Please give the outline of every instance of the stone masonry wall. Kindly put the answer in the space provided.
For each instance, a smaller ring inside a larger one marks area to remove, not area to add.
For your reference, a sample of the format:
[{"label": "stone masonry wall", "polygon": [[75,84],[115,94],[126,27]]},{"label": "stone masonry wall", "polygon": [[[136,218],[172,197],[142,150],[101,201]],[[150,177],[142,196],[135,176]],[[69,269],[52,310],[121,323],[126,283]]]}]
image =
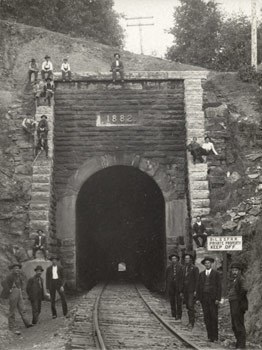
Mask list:
[{"label": "stone masonry wall", "polygon": [[53,176],[53,120],[53,106],[50,107],[46,106],[40,106],[36,108],[35,119],[37,123],[41,120],[41,115],[46,115],[49,129],[48,136],[48,142],[49,150],[47,159],[44,151],[42,151],[32,164],[33,173],[32,180],[32,185],[31,198],[29,210],[30,228],[30,237],[33,238],[37,230],[38,229],[42,229],[47,236],[48,240],[49,250],[56,251],[55,226],[55,202],[53,194],[53,188],[52,184]]},{"label": "stone masonry wall", "polygon": [[[185,141],[184,96],[183,81],[145,82],[127,83],[123,86],[106,83],[78,82],[71,84],[57,84],[56,92],[55,121],[55,178],[56,194],[58,199],[64,195],[67,180],[87,158],[108,154],[135,154],[158,163],[168,169],[176,166],[176,198],[184,198],[185,194],[186,165],[185,158]],[[96,112],[107,113],[137,114],[138,125],[112,127],[96,127],[96,116]]]},{"label": "stone masonry wall", "polygon": [[[186,224],[188,208],[193,215],[209,213],[209,196],[206,165],[193,166],[190,158],[186,158],[186,145],[195,136],[204,139],[204,120],[201,79],[206,77],[204,73],[192,72],[150,72],[134,72],[129,74],[124,84],[113,84],[109,77],[77,74],[73,77],[73,82],[63,82],[56,78],[55,111],[55,120],[54,189],[57,201],[57,236],[61,241],[60,251],[71,285],[75,284],[75,205],[78,193],[84,181],[93,173],[108,166],[121,165],[135,166],[152,176],[161,188],[166,202],[166,225],[167,253],[176,246],[174,231],[179,231],[188,241]],[[136,125],[122,125],[114,126],[113,122],[105,123],[108,114],[111,119],[113,113],[120,115],[134,115],[137,120]]]}]

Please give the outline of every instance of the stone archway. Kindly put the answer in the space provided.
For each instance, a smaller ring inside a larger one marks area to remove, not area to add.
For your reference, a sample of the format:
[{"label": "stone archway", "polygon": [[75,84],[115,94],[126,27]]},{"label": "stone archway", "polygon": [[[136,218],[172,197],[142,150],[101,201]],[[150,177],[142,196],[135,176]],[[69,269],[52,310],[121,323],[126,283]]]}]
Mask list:
[{"label": "stone archway", "polygon": [[166,246],[167,254],[175,245],[178,237],[182,236],[186,237],[187,203],[186,199],[178,199],[176,193],[176,186],[175,182],[176,174],[176,165],[174,164],[168,167],[162,166],[155,162],[133,154],[129,155],[122,154],[121,156],[111,155],[104,155],[100,157],[91,158],[84,162],[75,173],[75,174],[68,179],[67,185],[62,198],[57,202],[56,219],[57,237],[61,244],[61,255],[64,267],[67,271],[67,277],[68,283],[73,289],[76,285],[76,245],[75,241],[76,233],[76,204],[78,195],[81,188],[88,178],[100,170],[117,165],[123,165],[135,167],[153,178],[160,189],[163,195],[165,203],[165,216]]}]

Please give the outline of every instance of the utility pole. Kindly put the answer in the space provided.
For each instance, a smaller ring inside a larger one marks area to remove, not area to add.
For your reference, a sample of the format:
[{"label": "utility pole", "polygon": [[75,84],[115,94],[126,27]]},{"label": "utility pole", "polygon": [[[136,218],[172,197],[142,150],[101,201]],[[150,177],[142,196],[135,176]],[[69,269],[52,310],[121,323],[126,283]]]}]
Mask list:
[{"label": "utility pole", "polygon": [[256,4],[257,1],[255,0],[251,0],[251,42],[251,66],[253,66],[257,72],[257,25]]},{"label": "utility pole", "polygon": [[155,18],[152,16],[148,16],[150,17],[135,17],[125,18],[127,21],[132,20],[138,20],[138,23],[134,24],[127,24],[127,27],[139,27],[140,46],[140,50],[141,54],[144,54],[143,49],[143,40],[142,27],[147,26],[151,26],[155,24],[153,23],[141,23],[141,20],[150,19]]}]

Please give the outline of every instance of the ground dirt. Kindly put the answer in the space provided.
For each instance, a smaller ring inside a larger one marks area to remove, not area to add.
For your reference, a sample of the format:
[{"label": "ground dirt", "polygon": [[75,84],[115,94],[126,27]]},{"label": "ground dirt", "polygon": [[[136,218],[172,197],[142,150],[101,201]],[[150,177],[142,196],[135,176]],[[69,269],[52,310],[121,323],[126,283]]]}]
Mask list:
[{"label": "ground dirt", "polygon": [[[74,307],[77,305],[78,297],[68,297],[69,314],[69,318],[65,318],[62,314],[62,309],[60,301],[57,301],[57,308],[58,316],[56,319],[52,319],[51,315],[50,302],[44,301],[42,304],[42,309],[39,322],[36,326],[26,329],[23,324],[19,315],[16,316],[17,326],[22,335],[17,335],[3,329],[0,334],[0,350],[45,350],[58,350],[67,348],[68,336],[68,331],[72,318]],[[31,319],[31,311],[29,302],[26,302],[28,319]],[[9,309],[5,306],[5,312]]]}]

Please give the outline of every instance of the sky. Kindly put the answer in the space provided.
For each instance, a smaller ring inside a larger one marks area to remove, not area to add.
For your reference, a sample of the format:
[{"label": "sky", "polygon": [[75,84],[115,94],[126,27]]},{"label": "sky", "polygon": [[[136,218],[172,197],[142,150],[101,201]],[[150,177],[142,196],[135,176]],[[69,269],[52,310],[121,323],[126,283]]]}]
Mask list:
[{"label": "sky", "polygon": [[[172,44],[173,36],[166,32],[173,26],[173,15],[175,6],[179,5],[179,0],[114,0],[115,4],[114,9],[118,12],[124,14],[127,18],[134,17],[155,17],[152,19],[144,19],[139,21],[143,24],[149,24],[154,23],[154,26],[142,26],[142,43],[143,53],[149,55],[155,55],[159,57],[164,57],[166,51]],[[125,46],[124,48],[129,51],[136,53],[141,53],[139,27],[127,27],[127,25],[134,24],[138,24],[139,20],[129,20],[121,19],[120,23],[123,27],[126,33]],[[251,0],[215,0],[219,5],[220,9],[229,14],[233,12],[237,12],[241,11],[249,16],[251,13]],[[260,15],[260,10],[262,7],[262,0],[257,0],[257,14]]]}]

